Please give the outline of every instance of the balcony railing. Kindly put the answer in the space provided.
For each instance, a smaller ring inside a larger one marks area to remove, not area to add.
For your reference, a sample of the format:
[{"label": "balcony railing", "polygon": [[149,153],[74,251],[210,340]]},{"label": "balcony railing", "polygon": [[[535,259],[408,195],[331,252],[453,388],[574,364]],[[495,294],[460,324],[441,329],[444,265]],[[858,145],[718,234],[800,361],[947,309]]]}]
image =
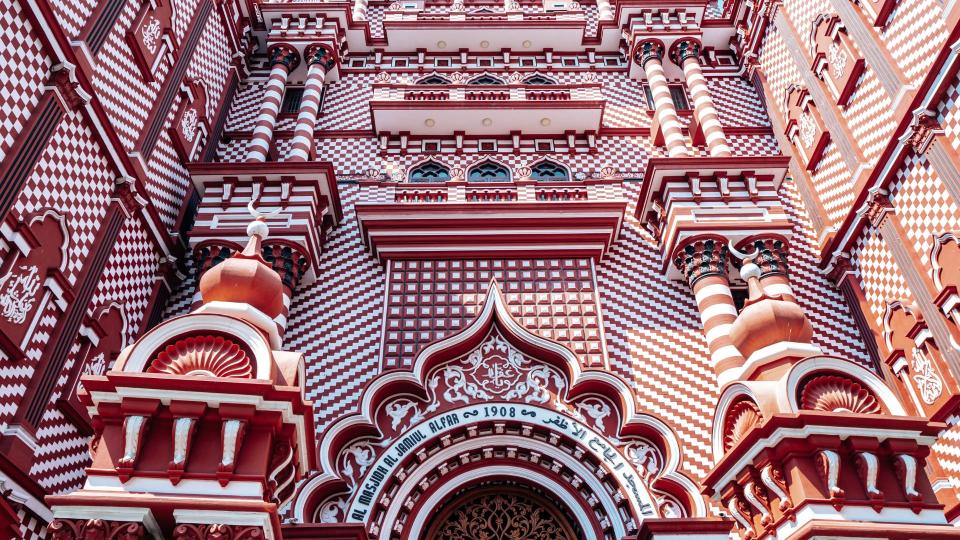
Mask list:
[{"label": "balcony railing", "polygon": [[379,195],[368,194],[372,199],[389,200],[403,204],[444,203],[510,203],[602,201],[621,200],[624,196],[619,181],[588,179],[583,181],[543,182],[528,180],[520,180],[516,182],[478,183],[459,181],[434,184],[410,184],[398,183],[372,184],[365,186],[368,191],[375,188]]},{"label": "balcony railing", "polygon": [[554,101],[571,102],[586,102],[603,100],[599,83],[592,83],[561,85],[472,85],[466,84],[432,85],[399,84],[393,83],[374,83],[372,102],[473,102],[550,102]]},{"label": "balcony railing", "polygon": [[384,15],[384,22],[388,24],[395,22],[442,22],[453,21],[476,22],[522,21],[529,22],[584,21],[585,17],[583,9],[576,3],[570,3],[567,9],[547,12],[523,12],[518,5],[507,11],[481,11],[469,12],[461,5],[450,10],[441,12],[408,10],[402,9],[398,2],[390,6]]}]

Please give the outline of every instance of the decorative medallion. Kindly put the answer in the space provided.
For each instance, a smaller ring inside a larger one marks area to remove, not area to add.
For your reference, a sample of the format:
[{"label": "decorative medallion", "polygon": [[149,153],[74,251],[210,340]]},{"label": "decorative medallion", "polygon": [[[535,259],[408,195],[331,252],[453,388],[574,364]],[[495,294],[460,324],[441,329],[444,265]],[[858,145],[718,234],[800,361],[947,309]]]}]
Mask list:
[{"label": "decorative medallion", "polygon": [[801,389],[800,404],[801,409],[833,412],[867,414],[881,414],[882,410],[875,396],[867,389],[850,379],[844,377],[832,375],[822,375],[811,378]]},{"label": "decorative medallion", "polygon": [[195,375],[225,378],[253,378],[253,365],[246,353],[235,343],[218,336],[201,335],[184,338],[165,347],[149,365],[147,373],[164,373],[174,375]]}]

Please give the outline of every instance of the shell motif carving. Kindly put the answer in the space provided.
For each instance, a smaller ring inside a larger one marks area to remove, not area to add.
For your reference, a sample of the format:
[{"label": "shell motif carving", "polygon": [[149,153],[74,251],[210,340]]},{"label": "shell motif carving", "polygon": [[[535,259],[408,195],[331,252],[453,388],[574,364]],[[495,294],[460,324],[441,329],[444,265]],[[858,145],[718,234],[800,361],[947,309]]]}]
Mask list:
[{"label": "shell motif carving", "polygon": [[253,378],[253,366],[251,360],[238,344],[218,336],[200,335],[185,338],[166,346],[151,363],[146,372],[151,373],[162,373],[174,375],[198,375],[223,378]]},{"label": "shell motif carving", "polygon": [[802,388],[799,402],[801,409],[834,412],[865,414],[881,414],[882,410],[878,401],[872,392],[853,380],[844,377],[832,375],[821,375],[811,379]]},{"label": "shell motif carving", "polygon": [[738,443],[755,425],[759,424],[762,419],[759,409],[753,402],[744,399],[734,404],[730,409],[725,420],[723,439],[723,445],[724,451],[728,451]]}]

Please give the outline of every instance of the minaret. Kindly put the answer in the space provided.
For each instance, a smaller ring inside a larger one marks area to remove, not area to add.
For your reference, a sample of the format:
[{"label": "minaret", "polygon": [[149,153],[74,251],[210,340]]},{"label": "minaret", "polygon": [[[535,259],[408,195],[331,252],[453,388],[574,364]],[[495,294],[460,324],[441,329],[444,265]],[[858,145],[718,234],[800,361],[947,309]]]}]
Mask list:
[{"label": "minaret", "polygon": [[54,539],[102,538],[281,538],[277,509],[292,495],[296,481],[315,466],[312,405],[303,398],[303,360],[299,353],[281,351],[281,339],[276,319],[284,310],[282,279],[261,256],[262,244],[270,232],[261,215],[246,228],[250,237],[244,249],[207,271],[200,280],[202,304],[191,313],[161,323],[123,351],[111,371],[102,376],[85,376],[80,398],[88,408],[97,431],[91,444],[93,459],[84,488],[71,494],[47,498],[55,517],[47,532]]}]

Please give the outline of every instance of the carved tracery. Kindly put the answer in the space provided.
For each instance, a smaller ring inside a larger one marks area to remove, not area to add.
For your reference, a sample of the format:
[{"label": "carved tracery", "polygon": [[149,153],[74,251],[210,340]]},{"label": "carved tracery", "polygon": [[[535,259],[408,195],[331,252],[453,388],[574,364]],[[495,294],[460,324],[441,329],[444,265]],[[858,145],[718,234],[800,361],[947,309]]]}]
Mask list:
[{"label": "carved tracery", "polygon": [[447,511],[440,515],[427,538],[438,540],[577,540],[573,529],[559,509],[546,500],[515,490],[494,489],[470,494],[464,499],[456,501]]}]

